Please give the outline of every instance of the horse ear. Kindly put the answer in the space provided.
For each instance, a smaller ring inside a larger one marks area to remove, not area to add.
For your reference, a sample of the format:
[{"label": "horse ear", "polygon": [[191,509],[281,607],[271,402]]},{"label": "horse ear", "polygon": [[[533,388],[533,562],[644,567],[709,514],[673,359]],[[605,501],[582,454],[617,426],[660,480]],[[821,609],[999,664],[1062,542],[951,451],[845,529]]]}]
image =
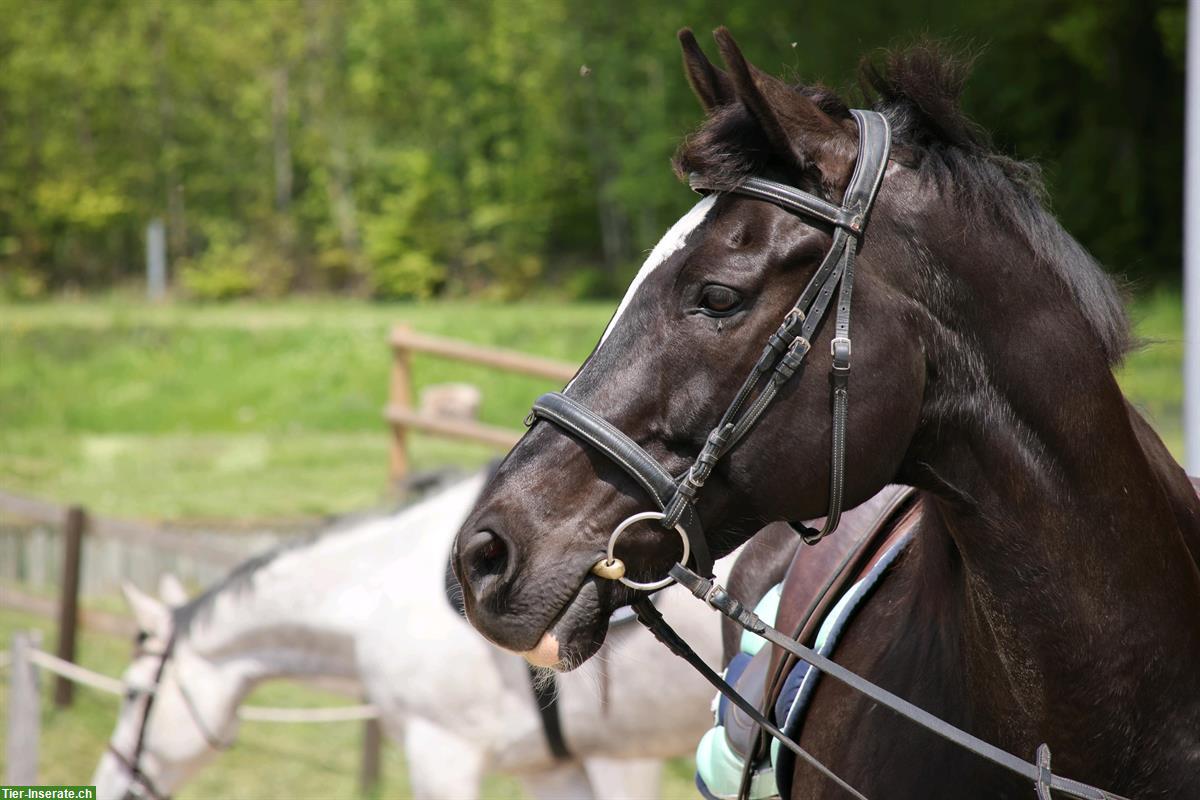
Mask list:
[{"label": "horse ear", "polygon": [[169,635],[171,623],[171,613],[167,606],[160,601],[143,592],[128,581],[122,583],[121,589],[126,601],[130,608],[141,631],[151,636],[165,638]]},{"label": "horse ear", "polygon": [[179,578],[172,573],[165,573],[160,576],[158,592],[159,598],[169,607],[176,607],[184,605],[188,602],[188,594]]},{"label": "horse ear", "polygon": [[707,58],[691,30],[685,27],[679,30],[677,35],[682,49],[685,72],[690,84],[706,113],[710,113],[715,109],[733,102],[737,99],[731,79]]},{"label": "horse ear", "polygon": [[856,141],[842,125],[819,108],[815,102],[782,81],[758,69],[747,61],[730,32],[723,27],[713,32],[738,99],[755,119],[777,152],[788,157],[801,169],[815,164],[830,185],[843,186],[847,180],[857,148]]}]

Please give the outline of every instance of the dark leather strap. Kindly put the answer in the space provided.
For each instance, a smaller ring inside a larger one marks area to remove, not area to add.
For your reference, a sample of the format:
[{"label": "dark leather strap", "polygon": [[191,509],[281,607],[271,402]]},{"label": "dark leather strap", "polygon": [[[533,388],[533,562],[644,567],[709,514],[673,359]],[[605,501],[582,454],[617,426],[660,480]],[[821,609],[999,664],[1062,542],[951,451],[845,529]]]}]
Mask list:
[{"label": "dark leather strap", "polygon": [[232,745],[232,741],[223,741],[211,731],[203,721],[195,701],[183,682],[178,679],[178,674],[176,684],[179,692],[183,698],[194,723],[211,749],[219,751],[229,749]]},{"label": "dark leather strap", "polygon": [[[743,180],[736,189],[736,193],[773,203],[790,212],[802,216],[815,217],[831,224],[857,233],[861,232],[865,221],[862,215],[781,183],[758,177],[752,176]],[[716,187],[699,175],[694,174],[689,177],[689,185],[694,189],[703,193],[713,191]]]},{"label": "dark leather strap", "polygon": [[[705,447],[669,505],[663,524],[669,526],[682,515],[682,506],[692,503],[719,459],[750,430],[772,402],[780,386],[802,367],[813,339],[840,284],[832,347],[831,410],[833,418],[830,463],[829,511],[820,532],[801,525],[795,526],[807,543],[814,544],[837,528],[844,499],[845,450],[851,347],[849,335],[855,259],[859,241],[884,174],[890,153],[890,131],[887,119],[877,112],[852,110],[859,129],[859,153],[840,208],[798,189],[752,176],[728,191],[773,203],[793,213],[826,221],[835,226],[832,246],[775,334],[770,337],[766,349],[711,435]],[[742,408],[769,373],[770,381],[763,385],[747,409]],[[692,186],[702,188],[706,185],[701,177],[693,177]]]},{"label": "dark leather strap", "polygon": [[[554,422],[608,455],[650,493],[663,513],[662,526],[668,529],[683,525],[699,572],[710,576],[712,562],[693,503],[718,463],[755,425],[775,398],[781,386],[802,368],[814,337],[840,284],[834,335],[832,340],[831,411],[833,418],[830,463],[829,511],[821,531],[797,525],[806,542],[813,544],[837,528],[844,500],[845,443],[848,414],[849,371],[851,351],[849,330],[854,264],[858,244],[887,165],[890,149],[890,131],[887,119],[876,111],[851,111],[859,129],[859,153],[841,207],[787,185],[756,177],[747,178],[730,191],[774,203],[793,213],[831,223],[835,228],[831,248],[774,334],[689,469],[676,481],[643,449],[608,422],[564,394],[550,393],[537,400],[526,424],[541,418]],[[694,177],[691,184],[698,189],[706,188],[702,178]]]},{"label": "dark leather strap", "polygon": [[[548,393],[541,396],[533,405],[531,417],[547,419],[604,453],[645,489],[653,499],[657,507],[662,511],[676,492],[677,482],[659,463],[634,441],[590,409],[561,393]],[[692,555],[692,561],[698,573],[712,574],[712,557],[698,517],[690,504],[679,522],[687,534]]]},{"label": "dark leather strap", "polygon": [[[1037,785],[1045,782],[1052,790],[1080,800],[1127,800],[1120,796],[1089,785],[1049,773],[1049,767],[1029,762],[954,726],[873,683],[769,626],[712,580],[701,577],[680,564],[671,569],[671,576],[695,595],[749,631],[786,650],[825,674],[937,735]],[[763,727],[786,746],[789,739],[775,727]],[[717,686],[720,691],[736,694],[732,687]],[[798,746],[787,748],[804,757]]]},{"label": "dark leather strap", "polygon": [[[160,792],[157,787],[140,768],[141,757],[144,750],[150,716],[168,662],[172,656],[176,639],[173,631],[161,654],[161,658],[155,672],[151,687],[147,694],[146,704],[143,711],[134,751],[130,757],[124,756],[109,743],[108,750],[129,773],[134,783],[147,792],[153,800],[169,800],[170,795]],[[144,638],[145,634],[141,634],[138,639],[139,649]],[[138,650],[144,654],[145,650]]]},{"label": "dark leather strap", "polygon": [[890,153],[890,126],[886,118],[880,113],[853,108],[850,112],[859,128],[859,147],[854,171],[843,199],[843,207],[864,216],[868,215],[880,187]]},{"label": "dark leather strap", "polygon": [[143,773],[137,765],[133,763],[110,743],[107,746],[107,750],[129,774],[132,780],[133,784],[140,787],[140,793],[146,795],[152,800],[171,800],[171,795],[160,792],[156,785]]},{"label": "dark leather strap", "polygon": [[528,665],[530,684],[542,723],[543,730],[549,750],[556,760],[561,761],[570,759],[571,753],[566,743],[562,727],[558,699],[557,679],[552,675],[548,678],[540,673],[536,667]]}]

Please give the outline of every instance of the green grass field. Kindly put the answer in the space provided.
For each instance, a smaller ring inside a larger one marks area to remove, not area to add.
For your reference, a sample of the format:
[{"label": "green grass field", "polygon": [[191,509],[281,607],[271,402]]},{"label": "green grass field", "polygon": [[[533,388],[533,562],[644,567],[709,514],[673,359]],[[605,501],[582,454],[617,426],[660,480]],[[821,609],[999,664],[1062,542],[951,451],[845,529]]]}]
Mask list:
[{"label": "green grass field", "polygon": [[[0,307],[0,487],[60,500],[83,502],[99,514],[178,520],[312,517],[357,509],[380,502],[386,488],[388,437],[382,419],[390,363],[386,335],[392,323],[406,322],[421,330],[573,361],[584,359],[611,312],[609,304],[489,306],[466,304],[388,306],[334,302],[244,306],[144,308],[116,302]],[[518,428],[532,399],[553,384],[434,358],[416,357],[413,366],[416,390],[433,382],[468,381],[484,389],[483,421]],[[486,448],[413,436],[414,467],[481,463],[494,452]]]}]

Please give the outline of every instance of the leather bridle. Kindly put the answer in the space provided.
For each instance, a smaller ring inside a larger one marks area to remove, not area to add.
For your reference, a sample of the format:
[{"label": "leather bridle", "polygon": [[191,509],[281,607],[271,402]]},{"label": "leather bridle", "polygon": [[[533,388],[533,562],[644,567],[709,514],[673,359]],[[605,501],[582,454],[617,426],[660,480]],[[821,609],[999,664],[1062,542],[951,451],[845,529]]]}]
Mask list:
[{"label": "leather bridle", "polygon": [[[859,155],[841,207],[782,183],[756,177],[747,178],[735,188],[722,190],[769,202],[803,218],[816,220],[833,227],[833,241],[824,259],[765,346],[762,353],[691,466],[677,480],[642,447],[590,409],[562,393],[547,393],[538,399],[527,422],[545,418],[604,452],[649,492],[659,506],[660,512],[643,512],[642,518],[656,517],[664,528],[681,532],[698,573],[711,576],[712,560],[695,508],[696,499],[718,462],[750,432],[783,387],[802,367],[839,284],[834,335],[831,342],[832,439],[831,443],[829,509],[821,531],[798,525],[800,535],[811,545],[836,529],[843,508],[845,478],[845,440],[848,412],[848,382],[851,358],[850,319],[856,253],[887,166],[890,147],[890,128],[885,116],[873,111],[851,110],[859,131]],[[660,588],[670,580],[642,584],[622,577],[621,581],[634,589]],[[701,177],[692,176],[691,186],[702,193],[712,188]],[[612,566],[614,535],[606,561]]]},{"label": "leather bridle", "polygon": [[[650,494],[660,510],[639,512],[622,521],[610,536],[606,555],[591,570],[601,578],[616,579],[641,593],[632,605],[640,621],[671,650],[683,658],[770,735],[854,798],[865,797],[784,733],[706,664],[665,621],[644,594],[676,581],[743,628],[757,634],[833,678],[939,736],[1015,774],[1032,781],[1039,800],[1049,800],[1051,790],[1085,800],[1108,800],[1119,796],[1052,773],[1049,748],[1041,744],[1034,763],[1004,751],[924,711],[788,637],[760,619],[711,580],[712,558],[695,509],[695,500],[721,458],[748,434],[788,381],[802,369],[813,339],[840,284],[831,352],[832,431],[829,506],[826,521],[819,531],[792,522],[807,544],[815,544],[838,527],[844,499],[848,384],[851,357],[850,316],[856,254],[887,165],[890,148],[890,130],[886,117],[874,111],[851,110],[859,132],[858,159],[840,207],[785,184],[753,176],[724,191],[772,203],[800,217],[833,226],[833,241],[823,261],[783,320],[690,467],[677,478],[632,439],[589,408],[562,393],[547,393],[536,401],[526,423],[531,426],[539,419],[547,420],[606,454]],[[676,531],[683,539],[683,555],[664,580],[638,583],[625,577],[625,564],[615,556],[616,541],[635,521],[656,520],[666,529]],[[715,187],[693,175],[691,186],[702,193]]]},{"label": "leather bridle", "polygon": [[[141,648],[140,636],[135,658],[146,655],[158,655],[160,659],[150,687],[139,691],[147,696],[138,730],[135,747],[131,755],[122,754],[110,741],[106,749],[127,772],[132,780],[126,796],[133,794],[133,788],[137,786],[141,790],[140,794],[148,796],[153,800],[170,800],[170,794],[162,792],[140,767],[151,713],[168,664],[174,654],[176,638],[173,632],[161,652],[148,651]],[[194,700],[181,681],[177,679],[176,683],[193,722],[210,748],[214,750],[224,750],[232,746],[230,742],[223,741],[213,733],[203,721]]]}]

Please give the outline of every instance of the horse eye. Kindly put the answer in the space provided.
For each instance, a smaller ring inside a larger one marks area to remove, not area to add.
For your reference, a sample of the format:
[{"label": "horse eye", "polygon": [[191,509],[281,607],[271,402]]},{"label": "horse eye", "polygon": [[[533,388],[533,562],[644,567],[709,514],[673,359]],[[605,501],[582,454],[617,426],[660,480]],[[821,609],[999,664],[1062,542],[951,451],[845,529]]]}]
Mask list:
[{"label": "horse eye", "polygon": [[741,297],[737,292],[729,287],[717,284],[711,284],[704,287],[700,300],[700,308],[704,311],[717,315],[728,314],[734,311],[741,304]]}]

